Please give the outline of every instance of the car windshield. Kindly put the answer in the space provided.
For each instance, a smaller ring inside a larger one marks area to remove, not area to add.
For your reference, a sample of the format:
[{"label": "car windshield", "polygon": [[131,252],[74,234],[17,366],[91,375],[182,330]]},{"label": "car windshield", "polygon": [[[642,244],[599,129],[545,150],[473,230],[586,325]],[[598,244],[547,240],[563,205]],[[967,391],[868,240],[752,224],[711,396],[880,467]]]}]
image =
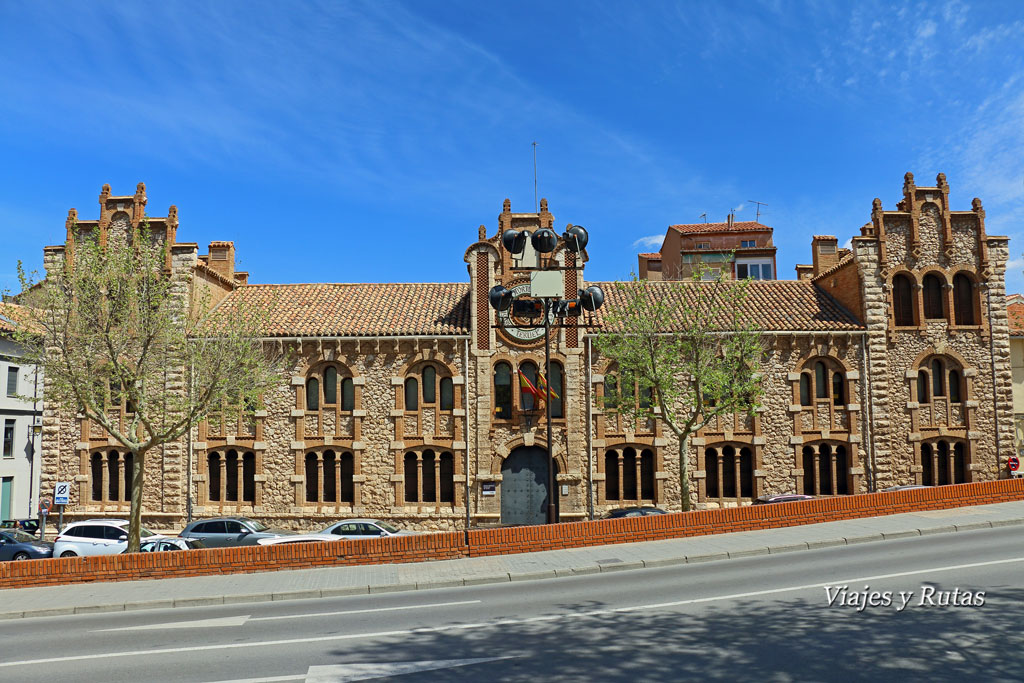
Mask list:
[{"label": "car windshield", "polygon": [[254,532],[261,532],[269,530],[271,528],[266,525],[258,521],[245,518],[247,519],[242,520],[251,527]]},{"label": "car windshield", "polygon": [[155,533],[143,527],[140,527],[140,538],[146,538],[157,535]]},{"label": "car windshield", "polygon": [[14,530],[16,531],[9,531],[5,532],[7,536],[13,538],[15,542],[20,543],[27,543],[36,540],[34,537],[27,533],[20,531]]},{"label": "car windshield", "polygon": [[390,534],[394,534],[399,532],[399,529],[385,522],[377,521],[376,525]]}]

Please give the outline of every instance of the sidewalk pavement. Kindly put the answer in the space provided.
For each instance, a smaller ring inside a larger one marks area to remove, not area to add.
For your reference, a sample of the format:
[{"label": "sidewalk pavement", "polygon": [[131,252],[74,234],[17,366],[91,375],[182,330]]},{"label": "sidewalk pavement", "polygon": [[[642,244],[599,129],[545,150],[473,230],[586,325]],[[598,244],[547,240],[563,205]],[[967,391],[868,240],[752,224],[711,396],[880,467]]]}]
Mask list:
[{"label": "sidewalk pavement", "polygon": [[986,528],[1024,524],[1024,500],[990,505],[910,513],[767,530],[509,555],[415,563],[370,565],[242,574],[11,589],[0,590],[0,619],[151,609],[303,599],[541,579],[738,558]]}]

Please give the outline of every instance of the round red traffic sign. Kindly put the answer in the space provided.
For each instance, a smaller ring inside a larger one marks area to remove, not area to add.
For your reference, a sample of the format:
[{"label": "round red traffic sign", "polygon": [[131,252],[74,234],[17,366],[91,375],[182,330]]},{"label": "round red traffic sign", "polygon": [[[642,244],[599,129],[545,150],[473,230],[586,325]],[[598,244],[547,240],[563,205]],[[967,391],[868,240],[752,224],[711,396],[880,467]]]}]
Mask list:
[{"label": "round red traffic sign", "polygon": [[1012,472],[1016,472],[1020,467],[1020,459],[1016,456],[1010,456],[1007,463],[1008,469]]},{"label": "round red traffic sign", "polygon": [[42,498],[39,503],[39,508],[41,513],[45,515],[49,513],[49,512],[52,507],[52,503],[51,499],[47,498]]}]

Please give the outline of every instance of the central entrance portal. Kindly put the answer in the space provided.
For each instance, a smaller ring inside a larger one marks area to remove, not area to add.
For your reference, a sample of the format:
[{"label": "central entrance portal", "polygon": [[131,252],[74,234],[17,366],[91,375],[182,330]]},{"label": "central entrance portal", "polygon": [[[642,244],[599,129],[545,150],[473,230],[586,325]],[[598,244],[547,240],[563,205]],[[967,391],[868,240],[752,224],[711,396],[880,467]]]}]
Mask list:
[{"label": "central entrance portal", "polygon": [[[546,449],[534,446],[524,447],[515,448],[502,464],[501,499],[501,523],[506,524],[533,525],[546,523],[548,502],[547,491],[548,464],[549,460]],[[556,498],[556,519],[557,517],[557,496]]]}]

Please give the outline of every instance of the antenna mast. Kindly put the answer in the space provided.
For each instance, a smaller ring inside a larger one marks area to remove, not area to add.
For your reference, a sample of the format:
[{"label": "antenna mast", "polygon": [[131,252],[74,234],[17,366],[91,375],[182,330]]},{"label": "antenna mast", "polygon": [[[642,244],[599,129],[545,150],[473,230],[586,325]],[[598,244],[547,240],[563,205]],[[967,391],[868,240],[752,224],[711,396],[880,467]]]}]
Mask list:
[{"label": "antenna mast", "polygon": [[533,151],[534,173],[534,180],[535,202],[535,211],[539,213],[538,195],[537,186],[537,141],[532,142]]},{"label": "antenna mast", "polygon": [[760,211],[762,206],[767,206],[767,204],[765,203],[754,200],[748,200],[749,203],[754,203],[757,205],[755,222],[759,222]]}]

